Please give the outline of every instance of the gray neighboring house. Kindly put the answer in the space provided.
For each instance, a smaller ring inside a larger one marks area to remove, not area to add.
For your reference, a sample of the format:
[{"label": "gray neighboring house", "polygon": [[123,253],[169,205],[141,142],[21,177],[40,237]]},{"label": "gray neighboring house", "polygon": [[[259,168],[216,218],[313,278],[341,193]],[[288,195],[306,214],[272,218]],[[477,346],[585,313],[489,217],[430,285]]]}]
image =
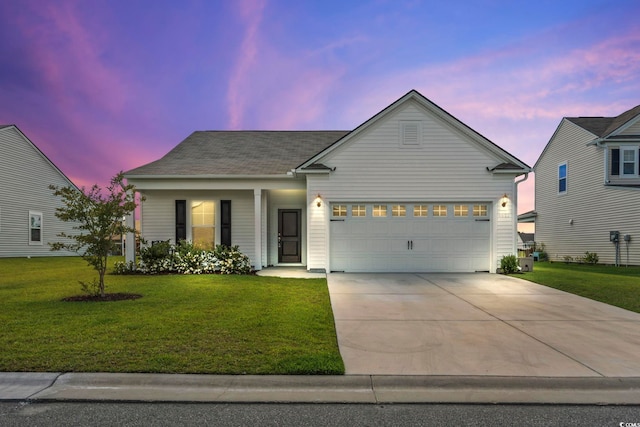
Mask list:
[{"label": "gray neighboring house", "polygon": [[55,216],[55,209],[62,205],[47,186],[51,184],[59,186],[75,186],[70,180],[15,125],[0,125],[0,180],[1,184],[0,199],[0,257],[52,256],[73,255],[72,253],[61,251],[51,252],[48,243],[60,240],[55,236],[61,232],[72,233],[72,225],[58,220]]},{"label": "gray neighboring house", "polygon": [[413,89],[352,131],[195,131],[161,159],[126,172],[125,176],[146,198],[140,208],[141,234],[147,241],[168,240],[174,243],[184,239],[208,245],[223,243],[239,246],[257,270],[272,265],[304,265],[310,271],[383,272],[458,271],[495,271],[502,256],[516,253],[517,176],[529,174],[531,168],[455,118]]},{"label": "gray neighboring house", "polygon": [[[536,179],[535,192],[535,212],[529,212],[519,217],[524,221],[535,217],[536,243],[544,243],[551,260],[561,260],[566,256],[576,257],[584,255],[585,251],[598,253],[601,263],[615,264],[617,250],[619,264],[640,265],[640,105],[614,117],[564,117],[534,167]],[[619,231],[619,239],[617,243],[610,240],[610,231]],[[630,240],[624,241],[624,235],[629,235]]]}]

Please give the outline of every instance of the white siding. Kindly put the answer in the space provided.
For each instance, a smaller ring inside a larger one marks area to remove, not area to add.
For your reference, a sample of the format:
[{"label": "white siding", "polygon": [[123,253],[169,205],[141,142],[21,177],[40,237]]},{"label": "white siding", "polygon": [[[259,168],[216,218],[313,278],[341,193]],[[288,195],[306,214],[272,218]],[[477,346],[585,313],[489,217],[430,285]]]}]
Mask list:
[{"label": "white siding", "polygon": [[[51,252],[48,244],[62,240],[56,236],[62,232],[73,233],[72,224],[60,221],[55,216],[56,207],[63,207],[60,201],[47,186],[52,185],[63,187],[71,184],[20,132],[13,127],[0,129],[0,180],[1,184],[0,195],[0,257],[49,256],[72,255],[68,252],[61,251]],[[30,210],[43,213],[43,222],[42,227],[43,245],[29,245],[28,224]]]},{"label": "white siding", "polygon": [[[249,256],[253,263],[255,258],[253,208],[253,191],[170,191],[148,190],[141,193],[146,197],[141,209],[141,233],[143,238],[149,242],[156,240],[169,240],[175,244],[175,200],[187,200],[187,205],[192,200],[214,200],[218,203],[216,213],[216,234],[219,240],[219,200],[231,200],[232,222],[232,244],[239,246],[240,251]],[[190,215],[187,215],[187,228],[189,228]]]},{"label": "white siding", "polygon": [[[496,204],[505,192],[513,201],[514,175],[495,175],[486,170],[504,161],[492,155],[477,143],[451,126],[430,114],[415,102],[408,102],[327,156],[320,162],[336,170],[328,176],[308,175],[307,205],[310,209],[308,231],[308,268],[328,268],[328,245],[329,203],[338,201],[389,202],[397,201],[457,202],[490,201]],[[503,255],[515,253],[516,236],[513,215],[515,207],[510,202],[506,210],[495,209],[493,216],[494,224],[493,259],[497,261]],[[404,121],[420,121],[422,146],[415,148],[400,144],[400,123]],[[311,205],[317,194],[321,195],[325,202],[320,209]]]},{"label": "white siding", "polygon": [[[536,221],[536,242],[545,244],[551,260],[561,260],[566,256],[582,256],[586,251],[598,253],[601,263],[615,263],[615,246],[609,242],[609,231],[616,230],[623,234],[629,234],[633,237],[629,247],[629,260],[631,264],[640,264],[640,217],[637,210],[640,205],[640,191],[604,185],[604,149],[586,144],[595,138],[592,134],[564,119],[535,166],[536,183],[535,187],[537,216]],[[567,194],[558,195],[557,169],[559,164],[567,161]],[[623,264],[627,261],[626,245],[621,243],[621,260]]]},{"label": "white siding", "polygon": [[632,135],[637,136],[635,135],[640,135],[640,119],[634,119],[637,120],[622,132],[621,131],[620,135]]}]

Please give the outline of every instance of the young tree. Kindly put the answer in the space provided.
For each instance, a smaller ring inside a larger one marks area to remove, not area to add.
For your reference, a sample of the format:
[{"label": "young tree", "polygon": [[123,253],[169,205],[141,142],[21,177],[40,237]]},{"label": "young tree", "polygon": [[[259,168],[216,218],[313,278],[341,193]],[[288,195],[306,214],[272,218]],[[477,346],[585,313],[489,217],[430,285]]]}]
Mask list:
[{"label": "young tree", "polygon": [[125,225],[123,218],[127,215],[133,213],[136,207],[134,185],[124,185],[123,171],[111,179],[110,184],[105,191],[96,184],[88,191],[83,187],[81,191],[72,186],[58,187],[53,185],[49,186],[56,196],[61,197],[64,206],[56,209],[56,217],[63,221],[77,223],[73,230],[79,230],[79,234],[71,234],[61,233],[57,236],[63,238],[68,242],[60,242],[50,243],[51,250],[68,250],[80,254],[98,273],[100,279],[91,286],[81,282],[83,289],[101,297],[105,298],[105,290],[104,277],[106,272],[108,255],[117,246],[112,238],[116,235],[123,235],[130,232],[136,233],[134,229]]}]

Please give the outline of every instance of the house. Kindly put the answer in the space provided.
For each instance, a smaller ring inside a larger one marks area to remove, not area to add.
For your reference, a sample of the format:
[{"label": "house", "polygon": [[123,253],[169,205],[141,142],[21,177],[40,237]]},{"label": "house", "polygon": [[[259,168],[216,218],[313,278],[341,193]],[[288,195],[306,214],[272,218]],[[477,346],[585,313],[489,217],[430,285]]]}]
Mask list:
[{"label": "house", "polygon": [[0,194],[0,257],[50,256],[71,255],[71,253],[63,251],[51,252],[48,244],[61,240],[55,236],[61,232],[72,233],[72,225],[61,221],[55,215],[56,208],[63,205],[48,187],[49,185],[64,186],[75,186],[68,178],[15,125],[0,125],[0,180],[2,187]]},{"label": "house", "polygon": [[531,253],[534,247],[535,242],[534,239],[535,236],[534,233],[530,233],[518,232],[519,239],[518,240],[518,248],[519,252],[523,252],[527,254]]},{"label": "house", "polygon": [[516,253],[516,177],[530,172],[530,167],[461,122],[417,92],[412,90],[352,131],[195,131],[161,159],[126,172],[125,177],[146,197],[141,206],[141,232],[146,241],[187,239],[209,245],[221,243],[235,245],[250,258],[256,270],[273,265],[301,265],[312,271],[337,271],[356,272],[495,271],[502,256]]},{"label": "house", "polygon": [[[640,264],[640,181],[640,105],[614,117],[564,117],[533,168],[536,176],[535,197],[535,212],[527,215],[529,219],[535,216],[536,242],[545,244],[550,260],[561,260],[565,257],[575,258],[584,255],[586,251],[597,253],[601,263],[614,264]],[[612,241],[611,232],[618,232],[618,241]]]}]

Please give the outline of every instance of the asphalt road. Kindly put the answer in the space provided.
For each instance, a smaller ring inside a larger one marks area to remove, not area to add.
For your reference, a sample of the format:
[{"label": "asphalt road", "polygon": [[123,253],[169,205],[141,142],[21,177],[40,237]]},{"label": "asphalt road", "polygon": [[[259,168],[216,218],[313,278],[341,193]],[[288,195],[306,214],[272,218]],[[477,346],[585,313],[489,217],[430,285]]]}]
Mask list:
[{"label": "asphalt road", "polygon": [[0,402],[0,426],[173,426],[330,426],[334,427],[343,426],[355,427],[364,426],[559,426],[607,426],[640,427],[640,406],[587,406],[565,405],[469,405],[403,404],[383,405],[361,404],[247,404],[131,403],[102,403],[59,402],[49,403]]}]

